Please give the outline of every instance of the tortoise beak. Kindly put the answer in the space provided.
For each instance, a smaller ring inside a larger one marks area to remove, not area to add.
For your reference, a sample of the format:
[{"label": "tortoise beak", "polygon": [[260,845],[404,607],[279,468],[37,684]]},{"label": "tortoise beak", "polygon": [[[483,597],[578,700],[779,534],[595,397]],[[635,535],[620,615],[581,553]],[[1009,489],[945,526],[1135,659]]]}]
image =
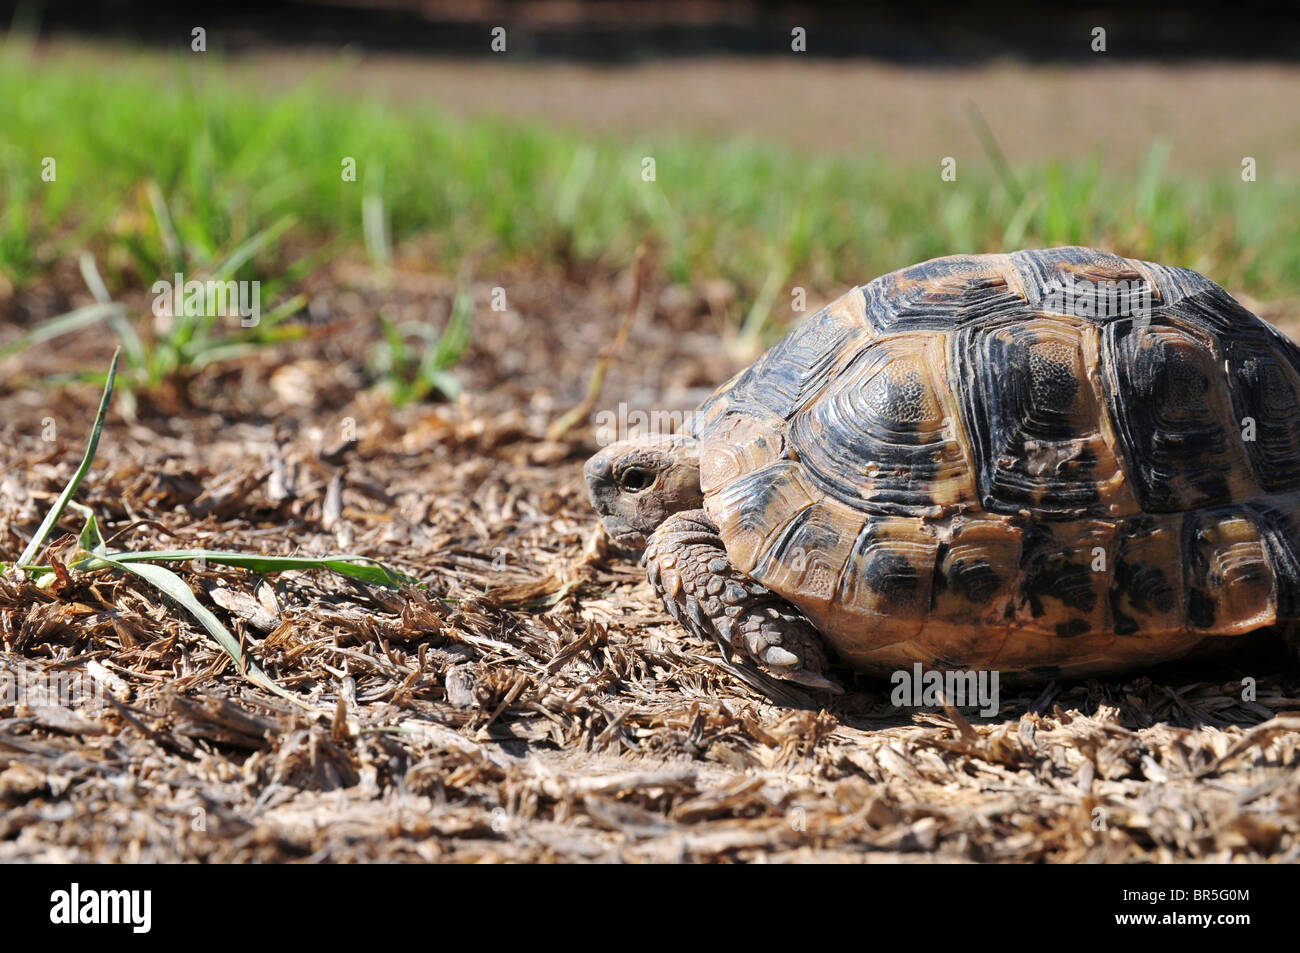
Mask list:
[{"label": "tortoise beak", "polygon": [[617,515],[611,514],[601,518],[606,533],[617,548],[629,551],[639,551],[644,549],[648,541],[644,534],[633,529],[629,523]]}]

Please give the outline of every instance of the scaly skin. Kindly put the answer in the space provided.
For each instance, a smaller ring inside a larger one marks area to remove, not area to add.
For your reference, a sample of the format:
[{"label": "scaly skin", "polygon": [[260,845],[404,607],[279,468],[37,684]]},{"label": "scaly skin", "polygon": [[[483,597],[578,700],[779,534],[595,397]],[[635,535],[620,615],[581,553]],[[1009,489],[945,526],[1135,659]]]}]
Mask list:
[{"label": "scaly skin", "polygon": [[843,689],[825,675],[826,658],[819,634],[795,606],[732,566],[716,527],[701,508],[674,514],[664,521],[650,537],[644,556],[648,577],[670,614],[681,624],[699,637],[713,639],[729,657],[739,652],[765,672],[777,678],[839,694]]}]

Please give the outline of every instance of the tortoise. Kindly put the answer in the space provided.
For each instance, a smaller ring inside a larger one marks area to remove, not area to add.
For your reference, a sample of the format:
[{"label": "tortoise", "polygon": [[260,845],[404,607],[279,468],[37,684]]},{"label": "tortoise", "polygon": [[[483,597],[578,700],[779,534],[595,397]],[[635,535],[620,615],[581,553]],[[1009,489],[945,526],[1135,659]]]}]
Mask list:
[{"label": "tortoise", "polygon": [[832,690],[826,646],[856,670],[883,675],[920,664],[935,669],[985,669],[1032,678],[1114,673],[1176,658],[1270,626],[1284,632],[1300,613],[1300,348],[1199,273],[1078,247],[939,258],[876,278],[815,313],[704,401],[683,434],[615,442],[594,455],[584,466],[590,496],[609,536],[622,547],[643,547],[648,577],[674,619],[749,666],[797,683]]}]

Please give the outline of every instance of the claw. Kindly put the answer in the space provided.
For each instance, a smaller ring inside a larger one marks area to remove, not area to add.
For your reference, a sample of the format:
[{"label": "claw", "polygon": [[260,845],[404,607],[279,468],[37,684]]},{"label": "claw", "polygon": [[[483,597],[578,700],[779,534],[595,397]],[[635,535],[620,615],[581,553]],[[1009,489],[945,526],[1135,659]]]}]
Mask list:
[{"label": "claw", "polygon": [[733,626],[731,620],[724,615],[716,619],[714,623],[717,632],[728,646],[733,645],[734,633]]},{"label": "claw", "polygon": [[786,667],[796,665],[800,662],[798,656],[778,646],[771,646],[763,655],[763,660],[769,664],[778,667]]},{"label": "claw", "polygon": [[698,632],[707,635],[710,627],[698,601],[688,594],[685,600],[687,613],[691,620],[697,627]]},{"label": "claw", "polygon": [[811,671],[803,670],[781,675],[788,680],[804,686],[823,690],[834,695],[844,694],[844,688],[837,682],[825,676]]}]

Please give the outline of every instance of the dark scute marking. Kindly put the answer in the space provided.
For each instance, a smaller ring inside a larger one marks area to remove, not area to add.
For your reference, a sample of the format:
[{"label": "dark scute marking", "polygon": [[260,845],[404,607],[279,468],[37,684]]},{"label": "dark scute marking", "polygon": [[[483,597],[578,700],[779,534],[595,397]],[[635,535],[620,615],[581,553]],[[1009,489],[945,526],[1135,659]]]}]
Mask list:
[{"label": "dark scute marking", "polygon": [[1085,384],[1074,373],[1080,344],[1067,324],[1040,339],[1035,329],[1022,324],[1006,323],[969,329],[954,336],[951,352],[961,397],[962,418],[972,443],[981,500],[992,512],[1013,513],[1029,508],[1045,520],[1063,520],[1101,514],[1097,454],[1078,439],[1096,435],[1100,422],[1092,418],[1091,405],[1078,402]]},{"label": "dark scute marking", "polygon": [[[785,488],[783,481],[776,480],[771,473],[760,470],[741,478],[744,482],[744,493],[745,499],[744,512],[760,520],[764,520],[770,517]],[[741,481],[737,481],[738,489]]]},{"label": "dark scute marking", "polygon": [[1164,613],[1172,611],[1175,605],[1176,594],[1163,568],[1153,566],[1142,566],[1127,562],[1121,562],[1116,568],[1115,581],[1117,590],[1127,595],[1131,604],[1140,612],[1158,611]]},{"label": "dark scute marking", "polygon": [[1026,525],[1021,559],[1022,589],[1035,619],[1044,614],[1043,597],[1053,597],[1068,607],[1090,613],[1096,605],[1097,594],[1094,585],[1094,575],[1089,565],[1070,562],[1069,554],[1055,551],[1059,544],[1050,532],[1035,524]]},{"label": "dark scute marking", "polygon": [[1037,617],[1043,613],[1041,597],[1052,596],[1071,608],[1090,612],[1096,604],[1096,594],[1092,585],[1092,573],[1087,567],[1070,563],[1062,556],[1045,559],[1027,578],[1025,588],[1030,600],[1032,614]]},{"label": "dark scute marking", "polygon": [[1174,301],[1165,300],[1166,313],[1176,315],[1191,323],[1211,331],[1219,338],[1256,342],[1267,336],[1267,325],[1223,289],[1206,278],[1189,272],[1201,282],[1202,287]]},{"label": "dark scute marking", "polygon": [[[1032,406],[1046,417],[1049,425],[1061,426],[1060,415],[1068,413],[1079,391],[1080,383],[1066,363],[1055,361],[1036,351],[1027,351]],[[1067,426],[1060,436],[1068,436],[1072,433]]]},{"label": "dark scute marking", "polygon": [[[1072,246],[1052,249],[1028,250],[1013,253],[1008,257],[1019,273],[1026,293],[1026,299],[1030,308],[1037,309],[1042,305],[1044,297],[1072,277],[1076,281],[1110,280],[1121,275],[1138,275],[1135,265],[1126,259],[1086,247]],[[1113,316],[1113,312],[1089,315],[1091,320],[1100,323]]]},{"label": "dark scute marking", "polygon": [[893,605],[906,605],[914,599],[919,583],[917,571],[905,557],[890,552],[878,552],[872,558],[864,570],[867,585]]},{"label": "dark scute marking", "polygon": [[925,422],[928,418],[926,406],[930,399],[928,384],[913,367],[901,375],[878,373],[863,387],[862,400],[881,420],[887,420],[900,429]]},{"label": "dark scute marking", "polygon": [[1209,566],[1205,553],[1199,544],[1203,537],[1202,524],[1214,516],[1209,511],[1190,514],[1182,522],[1181,545],[1185,568],[1185,581],[1188,624],[1197,628],[1208,628],[1213,625],[1215,616],[1213,601],[1207,592],[1198,586],[1198,582],[1208,580]]},{"label": "dark scute marking", "polygon": [[1072,638],[1090,631],[1090,626],[1086,620],[1082,619],[1074,619],[1067,622],[1057,623],[1055,627],[1055,632],[1058,637],[1065,638]]},{"label": "dark scute marking", "polygon": [[822,513],[817,506],[810,506],[795,516],[785,528],[771,548],[771,556],[782,562],[793,555],[796,549],[805,554],[827,553],[833,551],[838,545],[841,537],[839,532],[825,520],[816,518]]},{"label": "dark scute marking", "polygon": [[1209,629],[1214,625],[1215,615],[1213,602],[1203,590],[1193,588],[1189,590],[1188,605],[1188,619],[1191,625],[1197,628]]},{"label": "dark scute marking", "polygon": [[1232,378],[1232,393],[1236,418],[1239,422],[1249,418],[1255,422],[1254,440],[1244,441],[1260,485],[1266,492],[1279,492],[1300,487],[1300,373],[1292,363],[1286,347],[1277,343],[1262,328],[1258,334],[1240,334],[1225,341],[1225,351]]},{"label": "dark scute marking", "polygon": [[[1141,629],[1138,621],[1124,611],[1125,604],[1139,613],[1148,614],[1153,612],[1168,613],[1175,609],[1177,594],[1164,568],[1140,563],[1127,559],[1122,550],[1116,558],[1109,597],[1114,630],[1117,635],[1133,635]],[[1121,535],[1130,537],[1140,531],[1134,524],[1150,524],[1150,520],[1135,520],[1120,529]]]},{"label": "dark scute marking", "polygon": [[1192,485],[1204,494],[1206,499],[1215,500],[1226,499],[1230,492],[1230,485],[1228,481],[1221,473],[1212,472],[1195,475],[1191,481]]},{"label": "dark scute marking", "polygon": [[938,576],[945,588],[950,588],[971,603],[979,605],[987,603],[1001,589],[1002,579],[992,565],[986,559],[972,558],[959,558],[951,563],[947,573]]},{"label": "dark scute marking", "polygon": [[1191,270],[1144,261],[1147,271],[1152,274],[1162,302],[1167,306],[1181,305],[1188,298],[1202,294],[1212,294],[1216,292],[1226,296],[1222,289],[1204,276]]},{"label": "dark scute marking", "polygon": [[873,328],[881,333],[909,330],[942,330],[991,318],[1024,307],[1024,300],[1009,290],[1004,280],[996,273],[997,264],[974,257],[958,255],[928,261],[879,277],[862,288],[868,320]]},{"label": "dark scute marking", "polygon": [[1112,605],[1112,628],[1117,636],[1127,636],[1136,634],[1139,630],[1139,624],[1130,616],[1129,616],[1116,607]]},{"label": "dark scute marking", "polygon": [[899,307],[887,327],[892,332],[923,330],[945,330],[984,322],[1023,309],[1025,301],[1004,286],[990,283],[987,279],[975,279],[968,282],[958,295],[940,297],[926,295],[918,299],[914,298]]},{"label": "dark scute marking", "polygon": [[786,471],[794,464],[781,464],[776,467],[769,466],[742,476],[723,488],[721,494],[725,506],[735,506],[736,517],[740,526],[765,533],[789,514],[789,504],[782,504],[783,495],[790,491]]},{"label": "dark scute marking", "polygon": [[1152,512],[1180,511],[1226,501],[1230,493],[1229,475],[1236,459],[1231,441],[1239,440],[1230,420],[1221,418],[1210,393],[1216,389],[1208,374],[1222,377],[1222,366],[1214,354],[1185,327],[1179,327],[1157,314],[1148,324],[1128,321],[1114,321],[1103,330],[1101,359],[1108,370],[1106,398],[1132,481],[1145,510]]}]

